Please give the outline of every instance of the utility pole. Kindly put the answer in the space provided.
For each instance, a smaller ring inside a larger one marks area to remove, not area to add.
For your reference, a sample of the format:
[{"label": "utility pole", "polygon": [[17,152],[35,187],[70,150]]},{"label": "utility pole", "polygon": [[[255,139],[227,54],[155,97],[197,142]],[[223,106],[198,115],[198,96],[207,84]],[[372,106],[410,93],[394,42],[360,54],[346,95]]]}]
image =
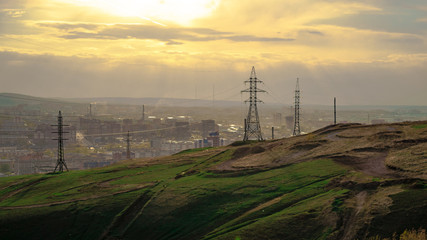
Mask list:
[{"label": "utility pole", "polygon": [[295,108],[294,125],[293,136],[297,136],[301,134],[300,125],[300,95],[299,82],[299,78],[297,78],[295,93]]},{"label": "utility pole", "polygon": [[272,140],[274,140],[274,127],[272,127]]},{"label": "utility pole", "polygon": [[144,121],[145,119],[145,105],[143,105],[142,108],[142,119],[140,120]]},{"label": "utility pole", "polygon": [[68,171],[68,168],[65,162],[64,156],[64,152],[63,141],[69,139],[64,139],[63,136],[64,133],[68,133],[69,132],[64,132],[63,129],[64,126],[70,126],[68,125],[63,125],[63,120],[62,116],[61,111],[59,111],[58,118],[58,124],[56,125],[51,125],[57,127],[57,132],[52,132],[58,134],[58,138],[56,139],[52,139],[58,141],[57,158],[57,162],[54,172],[57,172],[57,169],[59,173],[60,173],[64,171],[64,166],[67,171]]},{"label": "utility pole", "polygon": [[334,125],[338,124],[337,123],[336,112],[336,97],[334,97]]},{"label": "utility pole", "polygon": [[257,84],[263,81],[258,80],[256,74],[255,69],[253,66],[249,80],[245,81],[245,83],[250,83],[250,87],[247,89],[240,92],[249,92],[250,98],[244,102],[250,102],[248,114],[246,119],[245,130],[243,141],[246,141],[254,138],[259,141],[263,140],[261,132],[261,129],[259,121],[259,117],[257,107],[257,103],[262,101],[257,98],[257,92],[267,92],[263,90],[258,88],[257,89]]},{"label": "utility pole", "polygon": [[127,149],[126,153],[127,159],[131,159],[130,143],[130,134],[128,130],[126,142],[127,142]]}]

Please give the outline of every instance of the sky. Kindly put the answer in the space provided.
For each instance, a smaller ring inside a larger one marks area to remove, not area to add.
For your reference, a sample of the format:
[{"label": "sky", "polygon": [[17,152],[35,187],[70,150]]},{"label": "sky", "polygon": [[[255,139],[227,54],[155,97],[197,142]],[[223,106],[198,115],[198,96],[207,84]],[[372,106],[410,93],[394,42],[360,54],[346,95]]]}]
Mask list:
[{"label": "sky", "polygon": [[264,82],[260,87],[269,93],[258,96],[264,101],[292,105],[296,79],[300,78],[301,104],[331,104],[334,96],[341,105],[427,105],[427,1],[421,0],[226,0],[0,0],[0,92],[10,92],[42,97],[160,97],[243,101],[248,97],[240,92],[245,89],[244,81],[249,78],[252,66],[256,69],[257,77]]}]

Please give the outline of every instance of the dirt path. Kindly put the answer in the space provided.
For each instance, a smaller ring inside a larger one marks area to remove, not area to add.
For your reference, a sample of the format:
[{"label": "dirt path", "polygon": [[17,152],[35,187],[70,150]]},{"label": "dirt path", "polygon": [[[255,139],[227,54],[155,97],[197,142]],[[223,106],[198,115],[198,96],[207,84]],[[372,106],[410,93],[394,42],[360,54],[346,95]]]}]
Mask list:
[{"label": "dirt path", "polygon": [[284,197],[288,195],[288,193],[282,195],[264,203],[246,212],[237,218],[240,219],[241,219],[253,213],[261,210],[277,203],[281,201]]},{"label": "dirt path", "polygon": [[390,169],[385,165],[385,161],[388,155],[388,152],[379,152],[381,153],[376,153],[371,156],[364,158],[358,158],[349,156],[340,158],[341,157],[335,157],[334,160],[339,163],[350,166],[357,170],[369,175],[376,177],[401,177],[397,172]]},{"label": "dirt path", "polygon": [[360,225],[357,221],[361,219],[360,216],[363,212],[364,206],[368,195],[366,191],[362,191],[355,196],[356,206],[356,207],[352,212],[345,224],[343,236],[341,239],[344,240],[352,240],[356,234],[357,230],[359,230],[360,226]]},{"label": "dirt path", "polygon": [[[108,227],[100,237],[99,240],[106,240],[121,239],[129,228],[142,213],[146,206],[161,193],[167,188],[165,187],[153,194],[149,194],[145,193],[140,196],[131,204],[115,217],[114,219]],[[157,182],[153,187],[157,185],[162,184]]]}]

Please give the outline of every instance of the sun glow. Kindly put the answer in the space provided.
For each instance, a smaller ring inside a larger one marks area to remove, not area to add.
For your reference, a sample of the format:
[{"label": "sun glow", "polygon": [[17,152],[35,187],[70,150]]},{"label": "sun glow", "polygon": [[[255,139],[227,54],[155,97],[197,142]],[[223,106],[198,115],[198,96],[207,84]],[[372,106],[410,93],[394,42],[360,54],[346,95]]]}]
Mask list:
[{"label": "sun glow", "polygon": [[208,15],[211,12],[216,8],[220,0],[61,0],[66,2],[82,6],[94,7],[115,15],[125,17],[138,17],[144,19],[148,19],[154,22],[171,22],[189,26],[192,20]]}]

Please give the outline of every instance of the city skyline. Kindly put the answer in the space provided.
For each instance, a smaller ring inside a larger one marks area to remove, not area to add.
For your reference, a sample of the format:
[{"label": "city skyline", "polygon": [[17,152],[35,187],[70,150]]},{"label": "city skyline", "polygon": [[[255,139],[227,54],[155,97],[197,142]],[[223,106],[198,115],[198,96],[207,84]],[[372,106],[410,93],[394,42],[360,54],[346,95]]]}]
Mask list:
[{"label": "city skyline", "polygon": [[303,0],[242,2],[237,0],[175,1],[143,1],[55,0],[5,0],[0,3],[0,65],[2,92],[12,92],[43,97],[161,97],[210,99],[215,91],[215,100],[241,100],[240,91],[244,89],[243,82],[249,78],[251,66],[256,66],[258,77],[266,83],[267,89],[276,99],[260,96],[265,102],[278,101],[288,104],[292,103],[295,80],[300,77],[302,104],[331,104],[333,97],[337,97],[339,104],[350,105],[426,105],[427,47],[427,4],[422,0],[397,1],[349,1],[345,0],[325,1]]}]

